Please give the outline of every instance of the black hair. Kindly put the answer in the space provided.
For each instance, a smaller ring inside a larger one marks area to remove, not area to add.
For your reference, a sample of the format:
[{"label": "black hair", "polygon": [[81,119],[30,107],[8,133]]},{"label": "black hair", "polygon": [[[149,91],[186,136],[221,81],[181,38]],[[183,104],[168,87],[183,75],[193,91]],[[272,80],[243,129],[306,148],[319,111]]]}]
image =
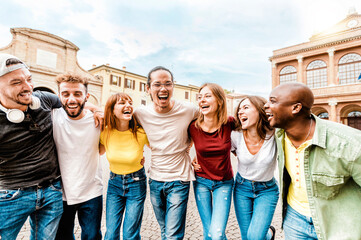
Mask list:
[{"label": "black hair", "polygon": [[18,59],[14,58],[10,58],[6,60],[6,65],[7,67],[11,65],[19,64],[23,64],[23,62]]},{"label": "black hair", "polygon": [[152,68],[148,74],[147,81],[147,85],[150,87],[151,78],[151,74],[154,72],[161,70],[162,70],[166,71],[170,73],[172,82],[174,81],[173,79],[173,75],[171,71],[168,69],[162,66],[156,66],[158,67],[154,67],[153,70]]}]

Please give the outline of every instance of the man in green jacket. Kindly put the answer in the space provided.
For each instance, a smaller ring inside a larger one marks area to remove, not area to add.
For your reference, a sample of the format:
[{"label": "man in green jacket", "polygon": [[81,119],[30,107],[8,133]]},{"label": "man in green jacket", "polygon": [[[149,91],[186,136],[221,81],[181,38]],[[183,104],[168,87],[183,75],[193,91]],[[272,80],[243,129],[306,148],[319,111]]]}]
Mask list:
[{"label": "man in green jacket", "polygon": [[321,119],[311,114],[311,109],[314,99],[313,93],[306,85],[299,83],[286,83],[274,88],[265,107],[271,126],[278,128],[275,133],[278,150],[278,158],[280,189],[283,209],[283,226],[286,239],[325,239],[329,240],[356,239],[361,239],[361,131],[344,125]]}]

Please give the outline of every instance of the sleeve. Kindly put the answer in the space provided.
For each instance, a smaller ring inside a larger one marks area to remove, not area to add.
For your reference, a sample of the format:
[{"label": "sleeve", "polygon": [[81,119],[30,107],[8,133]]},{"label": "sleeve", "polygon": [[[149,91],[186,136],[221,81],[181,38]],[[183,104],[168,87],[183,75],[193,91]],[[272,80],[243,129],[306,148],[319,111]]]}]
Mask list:
[{"label": "sleeve", "polygon": [[237,133],[234,131],[232,131],[231,134],[231,152],[233,152],[237,150],[237,135],[236,137]]},{"label": "sleeve", "polygon": [[[354,181],[361,187],[361,147],[354,162],[353,163],[351,170],[351,175]],[[360,189],[361,191],[361,188]]]},{"label": "sleeve", "polygon": [[195,106],[193,106],[193,120],[197,119],[199,115],[199,108]]},{"label": "sleeve", "polygon": [[43,102],[46,106],[48,108],[52,109],[57,108],[61,108],[62,106],[62,105],[58,96],[52,93],[44,91],[35,91],[33,95],[37,97],[38,97],[43,100]]},{"label": "sleeve", "polygon": [[229,121],[232,130],[235,130],[236,128],[236,124],[237,126],[236,121],[236,120],[233,116],[229,116],[228,119],[228,123]]}]

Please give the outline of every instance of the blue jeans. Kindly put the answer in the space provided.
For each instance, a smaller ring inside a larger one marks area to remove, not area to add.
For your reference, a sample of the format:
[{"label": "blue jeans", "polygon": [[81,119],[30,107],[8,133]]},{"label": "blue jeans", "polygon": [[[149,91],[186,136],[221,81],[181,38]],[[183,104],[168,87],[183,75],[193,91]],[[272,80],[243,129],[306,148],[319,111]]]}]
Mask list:
[{"label": "blue jeans", "polygon": [[251,181],[244,178],[237,172],[234,193],[234,204],[237,220],[240,228],[242,240],[258,240],[271,239],[272,234],[269,228],[272,221],[279,196],[279,191],[277,181],[273,178],[272,180],[265,182],[261,182]]},{"label": "blue jeans", "polygon": [[317,236],[313,223],[312,218],[303,215],[294,210],[293,208],[288,205],[286,215],[284,219],[283,226],[285,237],[285,239],[290,240],[317,240]]},{"label": "blue jeans", "polygon": [[181,181],[163,182],[149,179],[150,195],[155,215],[160,226],[161,232],[161,236],[162,240],[174,240],[183,239],[184,235],[185,227],[186,214],[188,198],[189,194],[190,182],[186,181]]},{"label": "blue jeans", "polygon": [[85,202],[73,205],[69,205],[64,200],[63,205],[64,210],[60,221],[59,226],[56,237],[57,240],[75,240],[74,231],[74,224],[76,212],[78,215],[78,220],[81,227],[81,240],[102,240],[101,228],[101,224],[102,206],[103,205],[102,196],[98,196]]},{"label": "blue jeans", "polygon": [[46,187],[31,187],[12,190],[0,189],[0,233],[1,239],[11,240],[15,240],[21,228],[30,215],[31,234],[30,240],[41,240],[39,239],[49,240],[55,238],[58,226],[63,210],[61,184],[61,180],[57,180]]},{"label": "blue jeans", "polygon": [[111,239],[120,239],[120,228],[122,223],[123,215],[124,213],[123,234],[123,239],[132,239],[136,240],[141,239],[140,232],[146,195],[146,176],[144,167],[136,172],[124,175],[120,175],[110,172],[110,176],[108,186],[106,204],[106,231],[105,238],[106,240]]},{"label": "blue jeans", "polygon": [[224,181],[220,181],[212,180],[201,177],[196,176],[196,181],[194,181],[194,190],[196,202],[200,217],[202,222],[203,228],[203,240],[214,240],[218,239],[221,240],[226,239],[225,231],[229,215],[232,197],[233,185],[234,181],[233,178],[229,180]]}]

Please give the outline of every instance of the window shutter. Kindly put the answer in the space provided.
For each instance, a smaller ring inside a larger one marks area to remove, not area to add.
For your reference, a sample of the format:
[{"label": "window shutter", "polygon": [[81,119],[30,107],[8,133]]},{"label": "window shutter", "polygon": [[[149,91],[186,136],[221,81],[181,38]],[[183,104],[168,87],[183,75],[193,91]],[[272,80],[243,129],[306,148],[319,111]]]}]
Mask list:
[{"label": "window shutter", "polygon": [[133,80],[133,85],[132,83],[133,86],[133,90],[135,90],[135,80]]},{"label": "window shutter", "polygon": [[110,74],[110,85],[112,85],[113,81],[113,76],[114,75]]},{"label": "window shutter", "polygon": [[121,77],[119,75],[118,80],[118,86],[121,87]]},{"label": "window shutter", "polygon": [[124,78],[124,88],[127,88],[127,78]]},{"label": "window shutter", "polygon": [[140,82],[139,85],[139,90],[141,93],[142,89],[142,82]]}]

